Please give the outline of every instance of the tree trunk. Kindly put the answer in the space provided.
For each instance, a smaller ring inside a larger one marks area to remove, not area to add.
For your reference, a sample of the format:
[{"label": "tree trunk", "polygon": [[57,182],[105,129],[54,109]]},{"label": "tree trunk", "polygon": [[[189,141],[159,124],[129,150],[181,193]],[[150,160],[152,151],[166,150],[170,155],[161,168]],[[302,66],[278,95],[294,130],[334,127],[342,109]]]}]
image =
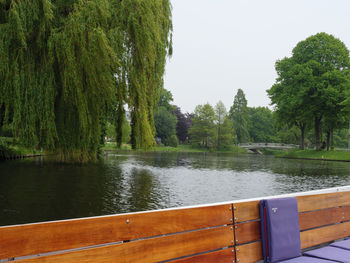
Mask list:
[{"label": "tree trunk", "polygon": [[334,150],[334,141],[333,132],[333,128],[331,128],[330,133],[330,149],[333,150]]},{"label": "tree trunk", "polygon": [[320,150],[321,146],[320,142],[321,136],[320,137],[321,127],[321,121],[322,117],[316,117],[315,115],[315,144],[316,150]]},{"label": "tree trunk", "polygon": [[299,127],[301,132],[300,147],[301,150],[304,150],[305,140],[305,132],[306,124],[304,123],[305,124],[300,124]]},{"label": "tree trunk", "polygon": [[331,133],[329,129],[327,132],[326,144],[327,146],[327,151],[329,151],[330,147],[330,141]]}]

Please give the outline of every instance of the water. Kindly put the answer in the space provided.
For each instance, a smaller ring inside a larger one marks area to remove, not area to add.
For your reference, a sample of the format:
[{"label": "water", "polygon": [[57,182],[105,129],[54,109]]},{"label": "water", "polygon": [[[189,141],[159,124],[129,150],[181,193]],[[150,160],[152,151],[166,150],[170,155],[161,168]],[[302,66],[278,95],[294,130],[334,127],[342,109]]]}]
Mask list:
[{"label": "water", "polygon": [[100,163],[83,166],[54,164],[41,158],[15,161],[0,162],[0,225],[7,225],[110,214],[218,202],[311,190],[346,185],[350,185],[350,163],[294,160],[280,159],[271,156],[194,153],[148,153],[144,154],[110,154]]}]

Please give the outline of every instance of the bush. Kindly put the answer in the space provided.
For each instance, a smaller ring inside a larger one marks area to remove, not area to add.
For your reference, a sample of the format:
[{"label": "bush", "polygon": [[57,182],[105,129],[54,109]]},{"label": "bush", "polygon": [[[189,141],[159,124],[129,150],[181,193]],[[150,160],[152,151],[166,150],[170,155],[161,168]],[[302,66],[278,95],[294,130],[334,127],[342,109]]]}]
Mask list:
[{"label": "bush", "polygon": [[178,145],[178,139],[176,135],[174,133],[173,135],[169,136],[171,137],[165,138],[163,142],[165,146],[177,147]]}]

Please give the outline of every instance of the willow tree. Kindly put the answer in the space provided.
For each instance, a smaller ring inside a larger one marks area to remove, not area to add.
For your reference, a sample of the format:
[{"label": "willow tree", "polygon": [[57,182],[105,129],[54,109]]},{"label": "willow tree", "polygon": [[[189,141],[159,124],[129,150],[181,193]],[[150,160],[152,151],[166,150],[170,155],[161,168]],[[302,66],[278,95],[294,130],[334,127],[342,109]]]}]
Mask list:
[{"label": "willow tree", "polygon": [[154,126],[153,121],[153,110],[159,89],[162,85],[166,56],[171,50],[171,8],[168,0],[75,0],[66,1],[57,0],[0,0],[0,108],[5,108],[3,123],[9,123],[13,126],[14,135],[28,146],[37,146],[57,152],[61,161],[88,161],[96,158],[100,135],[100,121],[110,108],[116,107],[117,122],[123,121],[125,102],[132,110],[132,123],[135,147],[147,147],[153,143]]}]

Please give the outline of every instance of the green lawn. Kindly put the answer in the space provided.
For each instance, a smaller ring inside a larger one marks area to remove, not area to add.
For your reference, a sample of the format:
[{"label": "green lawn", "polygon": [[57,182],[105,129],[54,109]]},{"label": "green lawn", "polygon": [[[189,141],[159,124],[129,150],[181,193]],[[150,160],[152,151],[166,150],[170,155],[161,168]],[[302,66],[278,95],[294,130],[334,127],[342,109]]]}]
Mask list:
[{"label": "green lawn", "polygon": [[288,158],[288,157],[293,158],[298,158],[317,159],[324,159],[335,160],[350,161],[350,151],[344,151],[338,150],[330,151],[320,150],[322,151],[310,150],[291,150],[293,151],[283,152],[276,152],[275,156],[279,157],[283,157]]},{"label": "green lawn", "polygon": [[[156,146],[145,152],[199,152],[212,152],[233,153],[246,153],[246,150],[240,147],[233,146],[230,150],[219,150],[211,149],[197,148],[193,147],[190,145],[178,145],[177,147],[161,146]],[[116,143],[112,142],[106,143],[102,150],[131,150],[131,146],[128,144],[124,144],[121,149],[117,149],[116,147]],[[143,150],[138,150],[141,151]]]},{"label": "green lawn", "polygon": [[7,158],[18,156],[22,156],[38,154],[44,154],[44,153],[38,150],[28,148],[16,143],[13,139],[14,138],[4,137],[0,137],[0,156]]}]

